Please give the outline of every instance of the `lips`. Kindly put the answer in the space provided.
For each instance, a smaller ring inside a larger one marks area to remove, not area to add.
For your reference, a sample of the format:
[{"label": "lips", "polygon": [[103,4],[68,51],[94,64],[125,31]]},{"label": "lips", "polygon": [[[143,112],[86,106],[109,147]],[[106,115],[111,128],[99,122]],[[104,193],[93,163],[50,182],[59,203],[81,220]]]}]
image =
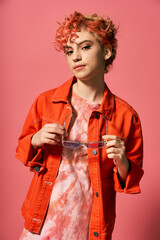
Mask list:
[{"label": "lips", "polygon": [[75,71],[76,70],[80,70],[84,68],[86,66],[84,65],[78,65],[74,66]]}]

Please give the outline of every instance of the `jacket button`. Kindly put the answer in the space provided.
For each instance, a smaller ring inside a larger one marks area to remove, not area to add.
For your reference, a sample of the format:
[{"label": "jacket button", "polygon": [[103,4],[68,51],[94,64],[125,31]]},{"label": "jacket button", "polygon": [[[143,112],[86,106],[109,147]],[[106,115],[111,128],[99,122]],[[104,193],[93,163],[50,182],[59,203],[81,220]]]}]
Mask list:
[{"label": "jacket button", "polygon": [[98,151],[94,150],[92,151],[93,155],[96,155],[98,153],[96,152]]},{"label": "jacket button", "polygon": [[93,232],[94,236],[98,237],[99,236],[98,232],[94,232],[94,234]]},{"label": "jacket button", "polygon": [[95,113],[94,116],[97,120],[98,119],[100,118],[98,113]]},{"label": "jacket button", "polygon": [[35,168],[34,166],[34,169],[37,173],[40,169],[40,167],[36,166]]},{"label": "jacket button", "polygon": [[99,197],[99,195],[97,191],[96,193],[96,197]]}]

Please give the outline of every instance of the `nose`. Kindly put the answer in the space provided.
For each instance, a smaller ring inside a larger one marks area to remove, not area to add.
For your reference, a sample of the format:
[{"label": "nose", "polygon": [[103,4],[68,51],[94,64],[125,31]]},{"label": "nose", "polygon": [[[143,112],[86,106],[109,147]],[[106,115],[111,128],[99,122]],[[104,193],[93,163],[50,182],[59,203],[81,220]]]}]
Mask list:
[{"label": "nose", "polygon": [[82,57],[79,51],[77,49],[75,52],[74,50],[73,58],[73,62],[77,62],[82,60]]}]

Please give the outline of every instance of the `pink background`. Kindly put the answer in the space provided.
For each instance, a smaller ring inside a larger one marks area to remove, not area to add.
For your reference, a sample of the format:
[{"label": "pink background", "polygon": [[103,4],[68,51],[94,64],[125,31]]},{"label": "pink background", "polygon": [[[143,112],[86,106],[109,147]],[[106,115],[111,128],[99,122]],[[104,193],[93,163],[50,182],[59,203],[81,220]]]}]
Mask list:
[{"label": "pink background", "polygon": [[27,113],[34,99],[42,92],[55,87],[59,85],[72,76],[67,66],[63,54],[55,51],[52,44],[52,40],[54,36],[55,30],[58,26],[57,21],[62,21],[64,17],[76,10],[86,14],[96,13],[109,15],[114,21],[116,25],[120,24],[120,29],[118,34],[119,44],[117,57],[109,74],[106,75],[106,81],[108,85],[113,92],[127,101],[135,108],[140,115],[143,129],[144,143],[144,163],[145,175],[141,182],[141,187],[142,193],[137,195],[117,194],[117,216],[115,228],[113,236],[113,240],[160,240],[159,224],[160,208],[160,181],[159,136],[160,130],[159,95],[160,85],[159,81],[160,71],[160,0],[136,0],[132,1],[126,0],[100,0],[96,1],[86,0],[75,1],[71,0],[65,1],[60,0],[56,1],[52,0],[0,0],[1,7],[0,24],[2,30],[0,40],[1,94],[0,93],[1,107],[1,136],[0,140],[1,152],[1,205],[0,240],[17,240],[22,230],[24,221],[23,220],[20,209],[28,189],[33,174],[14,157],[18,139]]}]

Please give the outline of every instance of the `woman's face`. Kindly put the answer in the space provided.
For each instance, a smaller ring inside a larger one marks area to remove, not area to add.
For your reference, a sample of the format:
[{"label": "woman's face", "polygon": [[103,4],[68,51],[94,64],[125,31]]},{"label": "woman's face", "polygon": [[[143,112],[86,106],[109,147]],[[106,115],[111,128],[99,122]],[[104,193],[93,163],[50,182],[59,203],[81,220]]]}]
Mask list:
[{"label": "woman's face", "polygon": [[68,65],[72,72],[77,78],[78,79],[83,81],[90,80],[93,78],[98,78],[104,76],[104,51],[99,42],[89,31],[82,29],[81,31],[76,33],[78,37],[76,39],[74,42],[69,39],[65,48],[64,47],[64,52],[65,52]]}]

